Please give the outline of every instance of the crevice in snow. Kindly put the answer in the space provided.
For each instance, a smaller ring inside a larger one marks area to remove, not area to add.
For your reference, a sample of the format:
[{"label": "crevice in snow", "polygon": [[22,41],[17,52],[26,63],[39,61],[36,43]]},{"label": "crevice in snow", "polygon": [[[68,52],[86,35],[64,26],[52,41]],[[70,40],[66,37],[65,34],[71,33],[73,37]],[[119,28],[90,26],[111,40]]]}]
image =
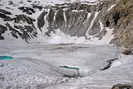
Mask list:
[{"label": "crevice in snow", "polygon": [[107,63],[106,66],[100,69],[101,70],[103,71],[109,69],[112,65],[114,61],[118,60],[118,58],[112,58],[114,59],[107,60],[106,63]]}]

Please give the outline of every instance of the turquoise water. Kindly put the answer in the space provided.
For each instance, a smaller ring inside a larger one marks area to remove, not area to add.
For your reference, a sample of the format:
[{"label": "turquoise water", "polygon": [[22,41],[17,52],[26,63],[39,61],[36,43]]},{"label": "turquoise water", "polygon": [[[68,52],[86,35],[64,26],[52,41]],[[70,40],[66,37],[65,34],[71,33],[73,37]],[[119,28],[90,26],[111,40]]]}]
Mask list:
[{"label": "turquoise water", "polygon": [[0,60],[12,60],[13,58],[14,57],[8,56],[0,56]]},{"label": "turquoise water", "polygon": [[79,70],[79,68],[78,67],[74,67],[66,66],[60,66],[60,67],[68,69],[72,69]]}]

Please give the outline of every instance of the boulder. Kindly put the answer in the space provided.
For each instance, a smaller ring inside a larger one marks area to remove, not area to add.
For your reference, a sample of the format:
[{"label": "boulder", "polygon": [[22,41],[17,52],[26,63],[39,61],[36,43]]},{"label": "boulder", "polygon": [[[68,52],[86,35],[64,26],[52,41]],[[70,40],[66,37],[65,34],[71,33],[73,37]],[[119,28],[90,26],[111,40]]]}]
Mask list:
[{"label": "boulder", "polygon": [[117,85],[112,85],[114,86],[110,89],[133,89],[133,85],[127,84],[115,84]]}]

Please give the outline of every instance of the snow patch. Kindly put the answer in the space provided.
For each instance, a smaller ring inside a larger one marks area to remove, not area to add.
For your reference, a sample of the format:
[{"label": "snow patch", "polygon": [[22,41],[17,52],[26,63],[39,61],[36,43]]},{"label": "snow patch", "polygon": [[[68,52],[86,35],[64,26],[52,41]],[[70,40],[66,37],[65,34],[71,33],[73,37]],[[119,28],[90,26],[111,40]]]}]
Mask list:
[{"label": "snow patch", "polygon": [[109,8],[108,9],[107,11],[109,11],[114,7],[117,5],[115,4],[113,5]]},{"label": "snow patch", "polygon": [[51,33],[51,37],[48,38],[48,43],[54,44],[67,43],[85,43],[87,40],[86,41],[85,37],[72,37],[68,35],[65,34],[58,29],[57,29],[55,33]]},{"label": "snow patch", "polygon": [[90,35],[89,34],[90,29],[91,29],[94,24],[94,22],[97,17],[99,13],[100,12],[95,12],[95,15],[92,21],[91,22],[89,27],[86,33],[86,37],[89,38]]}]

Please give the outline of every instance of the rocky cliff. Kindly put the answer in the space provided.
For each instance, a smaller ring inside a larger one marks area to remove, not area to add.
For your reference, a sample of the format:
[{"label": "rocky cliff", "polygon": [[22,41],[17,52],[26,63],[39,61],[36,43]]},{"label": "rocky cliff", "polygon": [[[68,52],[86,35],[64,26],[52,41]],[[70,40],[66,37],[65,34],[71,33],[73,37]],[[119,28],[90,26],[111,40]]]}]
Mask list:
[{"label": "rocky cliff", "polygon": [[15,38],[21,38],[28,42],[28,40],[37,37],[38,33],[38,30],[46,34],[43,34],[50,37],[52,33],[56,34],[56,30],[58,29],[67,35],[79,37],[84,37],[88,40],[100,42],[101,41],[105,41],[107,44],[110,43],[116,44],[123,47],[128,48],[132,48],[132,42],[133,44],[132,37],[132,19],[133,1],[131,0],[104,0],[93,2],[76,2],[70,3],[70,2],[58,4],[46,5],[41,4],[40,2],[27,0],[26,2],[22,2],[22,1],[16,4],[15,2],[11,1],[5,2],[8,4],[3,4],[1,3],[6,3],[1,1],[0,8],[1,6],[0,13],[0,22],[1,20],[0,27],[0,39],[3,40],[4,38],[3,34],[7,32],[13,36]]},{"label": "rocky cliff", "polygon": [[107,26],[115,29],[114,31],[115,37],[112,42],[114,42],[118,45],[126,48],[133,48],[133,35],[132,37],[133,31],[133,26],[132,28],[133,22],[133,0],[117,0],[116,5],[115,7],[110,10],[111,11],[107,13],[104,18],[105,18],[104,20],[105,26]]}]

